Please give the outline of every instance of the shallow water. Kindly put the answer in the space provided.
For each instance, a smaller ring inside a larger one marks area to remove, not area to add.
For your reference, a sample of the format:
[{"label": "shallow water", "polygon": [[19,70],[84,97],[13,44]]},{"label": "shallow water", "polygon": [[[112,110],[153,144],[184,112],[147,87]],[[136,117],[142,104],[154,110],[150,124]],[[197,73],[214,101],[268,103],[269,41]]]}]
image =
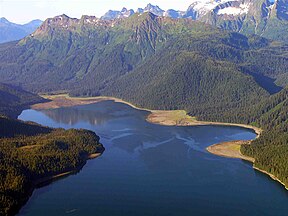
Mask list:
[{"label": "shallow water", "polygon": [[250,163],[237,159],[222,158],[211,154],[206,151],[206,146],[225,141],[242,139],[247,140],[255,138],[255,134],[251,130],[238,127],[216,126],[199,126],[187,127],[165,126],[151,124],[145,121],[148,112],[134,109],[127,105],[110,101],[105,101],[95,104],[41,111],[29,110],[24,110],[18,119],[34,121],[41,124],[53,127],[74,128],[83,128],[95,131],[101,138],[106,150],[101,157],[89,161],[80,172],[35,190],[29,201],[20,211],[19,216],[51,216],[74,215],[81,216],[146,215],[181,215],[287,215],[288,209],[288,192],[278,183],[272,180],[267,176],[254,170]]}]

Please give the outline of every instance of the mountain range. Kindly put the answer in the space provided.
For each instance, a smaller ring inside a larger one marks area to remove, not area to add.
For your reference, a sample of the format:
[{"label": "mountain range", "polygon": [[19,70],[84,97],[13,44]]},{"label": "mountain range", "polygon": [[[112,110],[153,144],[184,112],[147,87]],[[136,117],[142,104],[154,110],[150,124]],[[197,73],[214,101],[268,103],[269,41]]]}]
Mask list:
[{"label": "mountain range", "polygon": [[275,0],[275,2],[267,0],[193,0],[186,11],[179,11],[172,9],[166,11],[154,5],[148,4],[144,9],[140,8],[136,11],[132,10],[133,9],[128,10],[124,8],[120,11],[109,11],[100,19],[107,20],[121,18],[126,18],[136,13],[150,12],[158,16],[162,16],[174,18],[188,18],[210,24],[226,30],[236,31],[245,34],[257,34],[274,40],[278,40],[288,42],[286,35],[288,31],[288,0]]},{"label": "mountain range", "polygon": [[4,43],[7,42],[21,39],[34,32],[42,23],[42,21],[40,20],[34,20],[26,24],[20,25],[21,24],[16,24],[8,21],[6,18],[2,17],[1,19],[0,17],[0,43]]},{"label": "mountain range", "polygon": [[[121,10],[110,10],[101,17],[101,20],[110,20],[128,18],[136,13],[141,14],[149,12],[157,16],[162,16],[176,19],[185,18],[196,20],[221,28],[226,30],[235,31],[246,35],[255,34],[271,39],[286,42],[288,42],[286,35],[288,31],[287,25],[288,21],[288,0],[277,0],[273,1],[267,0],[191,0],[191,3],[185,12],[173,9],[164,10],[156,5],[149,4],[144,8],[139,8],[136,10],[124,8]],[[0,43],[21,39],[33,32],[41,25],[42,21],[38,20],[34,20],[27,24],[21,25],[9,22],[6,18],[0,18]]]}]

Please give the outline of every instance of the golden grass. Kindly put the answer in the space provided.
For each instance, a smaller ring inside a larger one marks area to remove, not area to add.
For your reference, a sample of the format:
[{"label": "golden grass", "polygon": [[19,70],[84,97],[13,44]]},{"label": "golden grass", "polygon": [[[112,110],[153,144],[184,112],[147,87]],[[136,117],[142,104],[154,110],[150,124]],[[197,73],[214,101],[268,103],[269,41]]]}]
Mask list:
[{"label": "golden grass", "polygon": [[233,158],[237,158],[245,160],[252,162],[256,162],[254,158],[243,155],[240,150],[241,149],[241,145],[249,144],[250,141],[246,141],[238,140],[239,141],[235,141],[225,142],[217,144],[207,147],[207,151],[213,154],[224,157]]}]

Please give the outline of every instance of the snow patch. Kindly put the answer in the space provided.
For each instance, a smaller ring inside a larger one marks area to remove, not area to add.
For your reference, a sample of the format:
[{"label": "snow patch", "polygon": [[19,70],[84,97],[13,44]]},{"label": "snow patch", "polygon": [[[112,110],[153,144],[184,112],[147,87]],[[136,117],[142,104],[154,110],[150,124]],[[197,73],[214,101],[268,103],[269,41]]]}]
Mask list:
[{"label": "snow patch", "polygon": [[231,1],[229,0],[195,0],[190,6],[189,8],[193,9],[195,11],[200,14],[204,14],[212,10],[220,4],[221,4]]},{"label": "snow patch", "polygon": [[225,15],[223,14],[229,15],[233,15],[235,16],[243,14],[247,14],[248,13],[250,4],[240,4],[240,6],[238,7],[230,7],[224,8],[219,10],[217,14],[220,15]]}]

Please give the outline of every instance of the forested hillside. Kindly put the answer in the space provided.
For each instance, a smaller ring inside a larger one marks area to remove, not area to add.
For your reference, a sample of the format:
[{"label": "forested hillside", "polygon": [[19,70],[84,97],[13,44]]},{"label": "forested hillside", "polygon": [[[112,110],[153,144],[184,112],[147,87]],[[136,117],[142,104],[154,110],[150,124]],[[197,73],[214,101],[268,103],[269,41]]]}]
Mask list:
[{"label": "forested hillside", "polygon": [[74,130],[54,129],[46,127],[30,122],[24,122],[3,116],[8,115],[17,117],[21,110],[34,103],[43,101],[43,99],[31,93],[5,85],[0,84],[0,89],[0,181],[0,215],[2,216],[15,214],[18,210],[27,200],[38,183],[55,175],[65,172],[77,170],[84,165],[90,154],[101,153],[104,151],[104,147],[100,144],[98,136],[93,132],[85,130]]},{"label": "forested hillside", "polygon": [[230,115],[230,109],[242,109],[251,102],[257,103],[269,95],[278,92],[288,83],[282,78],[287,76],[288,60],[288,47],[280,43],[276,43],[257,36],[246,36],[236,33],[226,32],[202,23],[188,19],[173,19],[165,17],[158,17],[150,13],[134,15],[126,19],[110,20],[100,20],[94,17],[84,16],[80,19],[73,19],[63,15],[46,20],[43,24],[33,35],[17,43],[11,43],[0,46],[0,81],[20,85],[24,88],[38,93],[43,92],[64,91],[76,96],[95,96],[99,95],[116,96],[139,105],[149,108],[166,109],[187,109],[190,114],[199,116],[211,114],[211,120],[216,112],[219,116]]},{"label": "forested hillside", "polygon": [[246,155],[256,158],[255,166],[268,172],[274,175],[281,180],[284,184],[288,185],[288,163],[287,159],[288,155],[288,89],[284,89],[284,90],[270,98],[262,104],[261,104],[257,110],[257,114],[261,113],[260,117],[257,119],[256,124],[262,127],[264,130],[263,134],[250,145],[246,145],[242,147],[241,151]]},{"label": "forested hillside", "polygon": [[30,93],[21,89],[18,87],[12,86],[14,87],[4,84],[0,84],[0,115],[4,115],[9,116],[15,118],[20,114],[21,110],[28,107],[33,104],[38,103],[45,101],[44,99],[35,94]]},{"label": "forested hillside", "polygon": [[[3,127],[9,130],[8,134],[16,128],[21,128],[21,137],[16,132],[12,135],[16,138],[0,138],[0,152],[1,156],[0,165],[0,215],[7,215],[14,214],[22,204],[26,202],[33,190],[41,180],[62,173],[80,169],[84,165],[90,154],[96,153],[100,153],[104,150],[103,146],[99,143],[99,137],[92,132],[85,130],[69,130],[44,128],[40,126],[35,126],[25,123],[25,128],[22,122],[14,121],[12,119],[8,125],[7,120],[0,117],[0,129],[2,134]],[[32,136],[27,136],[26,134],[39,134]]]},{"label": "forested hillside", "polygon": [[[146,65],[141,67],[136,73],[129,74],[119,79],[107,87],[103,92],[104,95],[111,95],[119,97],[132,102],[142,107],[146,107],[154,109],[184,109],[188,111],[190,115],[199,117],[212,115],[214,119],[215,114],[221,115],[234,108],[243,108],[254,102],[256,102],[268,95],[266,91],[257,85],[252,77],[242,74],[237,67],[233,64],[204,57],[194,52],[181,51],[179,52],[171,52],[162,56],[157,56]],[[158,73],[153,69],[158,68]]]}]

